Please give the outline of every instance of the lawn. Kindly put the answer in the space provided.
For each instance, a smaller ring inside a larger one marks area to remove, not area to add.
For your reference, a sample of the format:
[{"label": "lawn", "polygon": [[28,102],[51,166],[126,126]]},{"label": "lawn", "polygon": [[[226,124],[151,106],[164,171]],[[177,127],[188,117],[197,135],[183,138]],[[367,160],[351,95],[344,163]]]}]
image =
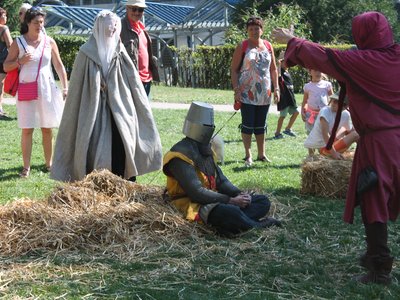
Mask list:
[{"label": "lawn", "polygon": [[[220,133],[225,139],[225,164],[222,169],[229,179],[241,188],[266,193],[270,196],[275,214],[284,221],[284,227],[250,231],[234,239],[221,238],[211,234],[195,235],[169,241],[160,236],[160,243],[157,248],[144,249],[141,255],[120,254],[82,249],[57,253],[42,250],[23,256],[11,257],[1,256],[0,287],[0,296],[6,299],[220,299],[398,299],[400,291],[397,281],[400,276],[396,262],[393,271],[396,283],[389,287],[359,285],[350,278],[363,270],[357,264],[357,258],[364,249],[365,243],[358,209],[354,225],[348,225],[342,222],[344,200],[300,195],[301,175],[300,166],[307,152],[302,145],[305,135],[300,118],[295,124],[296,138],[288,137],[279,141],[271,139],[276,128],[277,115],[268,116],[267,154],[273,163],[256,162],[251,168],[245,168],[242,159],[244,155],[238,127],[241,115],[237,114],[227,123],[233,113],[217,112],[215,116],[217,129],[226,124]],[[57,184],[45,174],[39,131],[34,134],[35,141],[32,159],[32,175],[26,180],[18,178],[17,174],[21,167],[20,132],[17,128],[15,106],[4,106],[10,115],[10,120],[0,120],[0,202],[4,204],[15,199],[26,197],[39,200],[49,195]],[[231,103],[232,91],[200,90],[153,87],[153,101],[189,102],[194,99],[218,104]],[[183,137],[181,131],[186,112],[182,110],[168,110],[154,109],[153,113],[160,133],[164,152]],[[139,184],[164,185],[165,177],[160,171],[138,177]],[[390,223],[390,244],[394,256],[399,257],[399,225]]]},{"label": "lawn", "polygon": [[233,91],[227,90],[212,90],[212,92],[208,89],[201,89],[169,87],[163,85],[159,85],[155,86],[153,84],[151,97],[152,101],[174,103],[190,103],[193,101],[201,101],[216,104],[231,104],[233,101]]}]

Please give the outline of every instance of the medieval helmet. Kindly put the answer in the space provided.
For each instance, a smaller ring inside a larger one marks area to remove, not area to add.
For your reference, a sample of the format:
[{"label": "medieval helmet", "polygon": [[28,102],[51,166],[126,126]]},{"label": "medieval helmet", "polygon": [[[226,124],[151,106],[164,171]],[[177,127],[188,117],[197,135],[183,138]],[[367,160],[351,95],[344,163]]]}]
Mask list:
[{"label": "medieval helmet", "polygon": [[195,101],[197,102],[192,102],[184,122],[183,131],[182,131],[185,136],[190,138],[202,144],[209,144],[213,133],[215,129],[214,120],[214,112],[213,107],[209,104],[203,102],[199,102]]}]

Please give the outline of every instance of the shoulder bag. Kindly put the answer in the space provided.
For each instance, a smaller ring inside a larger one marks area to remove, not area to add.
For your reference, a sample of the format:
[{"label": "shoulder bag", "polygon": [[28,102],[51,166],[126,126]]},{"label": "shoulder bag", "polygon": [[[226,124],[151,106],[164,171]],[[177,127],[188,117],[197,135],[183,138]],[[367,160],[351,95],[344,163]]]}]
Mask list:
[{"label": "shoulder bag", "polygon": [[[18,89],[19,81],[19,68],[17,67],[11,71],[7,72],[7,74],[4,81],[4,92],[10,95],[15,97]],[[26,50],[19,37],[17,39],[19,40],[21,44],[25,51],[26,53]]]},{"label": "shoulder bag", "polygon": [[38,69],[35,81],[31,82],[20,82],[18,88],[18,100],[21,101],[28,101],[37,100],[38,98],[38,78],[40,70],[43,55],[45,47],[46,47],[46,36],[44,36],[44,43],[38,67]]}]

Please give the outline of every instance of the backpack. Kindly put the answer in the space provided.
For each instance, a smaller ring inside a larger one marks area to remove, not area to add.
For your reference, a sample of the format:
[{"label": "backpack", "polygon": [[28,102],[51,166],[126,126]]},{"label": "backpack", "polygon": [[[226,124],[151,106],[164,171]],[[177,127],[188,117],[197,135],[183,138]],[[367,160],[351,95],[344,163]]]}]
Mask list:
[{"label": "backpack", "polygon": [[[246,51],[248,47],[248,40],[244,40],[243,42],[242,40],[242,51],[244,57]],[[271,44],[267,40],[263,40],[264,44],[269,52],[272,53],[272,48]]]}]

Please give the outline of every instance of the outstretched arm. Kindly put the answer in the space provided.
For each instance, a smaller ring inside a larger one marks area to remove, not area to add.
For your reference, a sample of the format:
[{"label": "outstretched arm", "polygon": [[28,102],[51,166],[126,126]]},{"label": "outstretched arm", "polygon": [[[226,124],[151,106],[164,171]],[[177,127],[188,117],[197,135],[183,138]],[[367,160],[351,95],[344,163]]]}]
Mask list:
[{"label": "outstretched arm", "polygon": [[[285,58],[286,66],[289,67],[297,65],[310,69],[316,69],[340,81],[346,81],[341,72],[337,70],[328,57],[326,48],[317,43],[312,42],[304,39],[298,38],[288,29],[282,28],[273,29],[272,37],[277,43],[288,44],[285,53]],[[341,51],[332,49],[333,53]]]}]

